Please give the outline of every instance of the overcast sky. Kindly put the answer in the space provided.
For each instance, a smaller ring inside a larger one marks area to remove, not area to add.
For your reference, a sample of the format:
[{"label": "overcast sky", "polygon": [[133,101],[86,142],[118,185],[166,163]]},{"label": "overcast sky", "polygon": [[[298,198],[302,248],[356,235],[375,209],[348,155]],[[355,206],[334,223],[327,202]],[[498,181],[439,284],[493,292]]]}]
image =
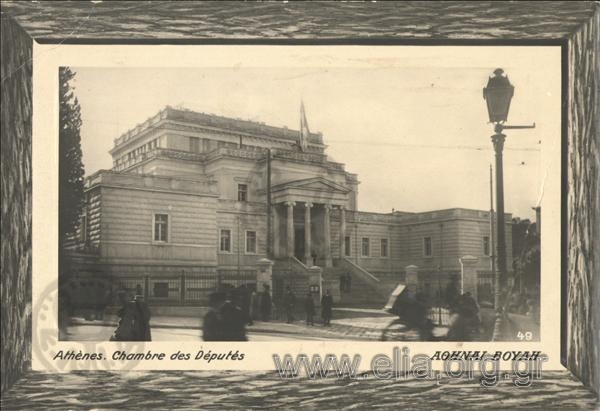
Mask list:
[{"label": "overcast sky", "polygon": [[557,48],[527,47],[397,47],[394,58],[370,60],[368,65],[332,64],[330,60],[321,67],[249,67],[245,66],[186,68],[102,68],[76,67],[75,92],[81,105],[83,157],[87,176],[99,169],[113,167],[109,151],[115,138],[168,105],[298,129],[300,99],[304,100],[310,131],[323,133],[328,155],[335,161],[345,163],[347,171],[359,174],[359,209],[363,211],[389,212],[392,208],[405,211],[421,211],[457,207],[489,209],[489,165],[494,161],[490,138],[493,127],[489,124],[482,89],[493,70],[499,66],[504,68],[515,88],[509,119],[509,124],[536,124],[535,130],[507,130],[504,158],[505,180],[505,209],[516,216],[532,218],[532,208],[538,201],[544,174],[541,169],[540,150],[544,144],[557,144],[560,137],[560,54]]}]

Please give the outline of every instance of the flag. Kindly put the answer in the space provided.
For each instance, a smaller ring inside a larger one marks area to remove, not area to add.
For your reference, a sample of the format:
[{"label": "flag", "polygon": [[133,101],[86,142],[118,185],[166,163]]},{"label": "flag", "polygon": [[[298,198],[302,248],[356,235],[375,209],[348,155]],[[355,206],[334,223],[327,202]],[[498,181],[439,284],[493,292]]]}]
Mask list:
[{"label": "flag", "polygon": [[308,143],[308,140],[310,133],[304,107],[303,101],[301,101],[300,114],[300,126],[299,141],[300,151],[306,151]]}]

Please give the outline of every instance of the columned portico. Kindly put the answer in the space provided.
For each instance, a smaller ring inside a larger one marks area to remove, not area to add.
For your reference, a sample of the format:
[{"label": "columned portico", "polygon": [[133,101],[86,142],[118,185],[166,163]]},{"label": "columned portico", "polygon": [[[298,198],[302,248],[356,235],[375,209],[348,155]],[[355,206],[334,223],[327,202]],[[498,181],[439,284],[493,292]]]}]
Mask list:
[{"label": "columned portico", "polygon": [[[345,209],[350,203],[351,190],[346,187],[335,182],[321,177],[315,177],[306,179],[290,181],[274,185],[272,189],[272,201],[274,209],[274,231],[273,235],[274,249],[279,251],[278,256],[291,258],[295,257],[303,261],[308,267],[315,264],[327,267],[333,266],[332,246],[331,241],[331,210],[335,208],[335,218],[339,207],[341,214],[340,258],[345,255],[344,247],[345,225]],[[286,212],[285,223],[282,221]],[[286,235],[282,235],[284,227]],[[339,257],[336,250],[335,258]]]},{"label": "columned portico", "polygon": [[287,238],[287,257],[294,257],[294,223],[293,214],[295,202],[291,201],[285,203],[287,207],[287,228],[286,232]]},{"label": "columned portico", "polygon": [[312,248],[311,243],[311,209],[314,205],[310,202],[305,202],[305,217],[304,221],[305,231],[305,250],[304,261],[307,266],[312,266],[312,257],[311,252]]}]

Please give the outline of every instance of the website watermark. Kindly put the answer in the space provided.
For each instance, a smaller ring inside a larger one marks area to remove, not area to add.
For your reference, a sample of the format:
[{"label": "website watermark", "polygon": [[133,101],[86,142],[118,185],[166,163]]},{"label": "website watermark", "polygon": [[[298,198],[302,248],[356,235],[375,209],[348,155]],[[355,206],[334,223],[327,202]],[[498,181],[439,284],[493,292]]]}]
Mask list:
[{"label": "website watermark", "polygon": [[[393,379],[420,379],[441,380],[445,378],[478,380],[483,387],[495,387],[503,380],[512,381],[517,387],[530,387],[534,380],[542,379],[542,366],[549,358],[538,351],[438,351],[433,355],[417,354],[411,356],[410,351],[407,347],[395,347],[392,356],[381,354],[375,355],[370,362],[369,372],[359,372],[362,357],[356,353],[352,358],[348,355],[311,355],[301,354],[295,357],[289,354],[282,355],[273,355],[275,366],[281,378],[290,379],[305,377],[312,379],[336,378],[365,379],[372,378],[388,380]],[[433,371],[433,361],[442,361],[443,367],[441,371]],[[511,364],[508,370],[500,370],[503,361]]]}]

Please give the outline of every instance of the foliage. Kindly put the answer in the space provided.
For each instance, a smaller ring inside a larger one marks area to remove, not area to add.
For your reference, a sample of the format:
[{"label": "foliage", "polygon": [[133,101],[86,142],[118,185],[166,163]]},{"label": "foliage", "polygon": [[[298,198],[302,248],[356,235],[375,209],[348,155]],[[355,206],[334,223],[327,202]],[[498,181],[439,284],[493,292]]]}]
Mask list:
[{"label": "foliage", "polygon": [[59,238],[61,250],[69,236],[75,232],[83,207],[84,168],[82,160],[80,128],[82,123],[79,103],[73,92],[74,88],[71,83],[76,74],[69,67],[60,67],[59,72]]},{"label": "foliage", "polygon": [[540,283],[540,237],[535,223],[525,220],[513,220],[513,267],[520,279],[522,285],[531,290],[535,289]]}]

